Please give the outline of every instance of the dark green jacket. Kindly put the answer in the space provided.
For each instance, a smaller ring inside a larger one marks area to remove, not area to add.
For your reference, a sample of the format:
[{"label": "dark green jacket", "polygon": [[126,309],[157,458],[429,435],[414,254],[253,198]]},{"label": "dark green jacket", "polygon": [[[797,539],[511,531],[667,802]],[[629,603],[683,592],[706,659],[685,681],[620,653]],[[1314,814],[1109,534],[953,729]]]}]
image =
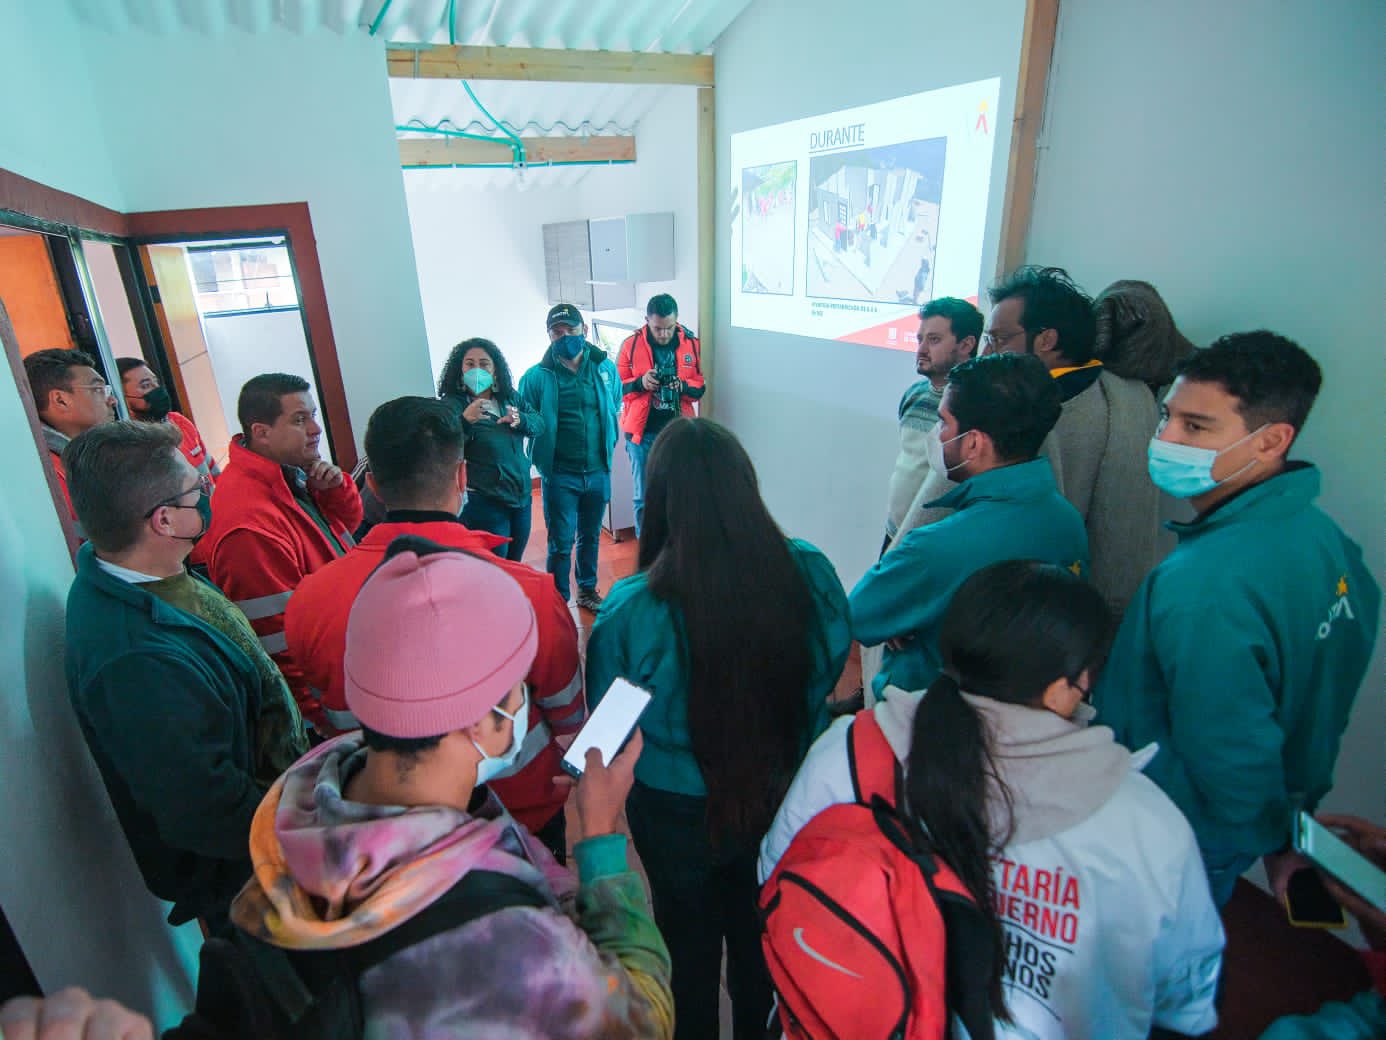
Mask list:
[{"label": "dark green jacket", "polygon": [[[525,405],[516,392],[510,399],[503,401],[496,397],[494,402],[502,409],[512,405],[518,409],[521,421],[518,427],[501,424],[488,415],[475,424],[462,420],[466,438],[467,488],[469,494],[479,494],[511,507],[523,505],[530,500],[532,492],[530,454],[525,440],[539,437],[545,429],[544,422],[534,410]],[[464,408],[474,400],[469,394],[455,398],[458,407]]]},{"label": "dark green jacket", "polygon": [[1321,480],[1317,467],[1301,464],[1237,495],[1202,519],[1168,525],[1179,537],[1178,547],[1148,576],[1129,605],[1093,698],[1101,722],[1132,750],[1158,742],[1160,751],[1145,770],[1190,820],[1207,864],[1245,866],[1289,841],[1292,809],[1313,810],[1331,787],[1340,740],[1372,652],[1378,625],[1381,592],[1364,564],[1361,551],[1315,504]]},{"label": "dark green jacket", "polygon": [[195,617],[100,569],[90,542],[79,549],[76,575],[67,602],[66,675],[72,706],[145,882],[153,894],[174,904],[169,920],[176,924],[197,917],[224,916],[231,899],[250,876],[249,835],[251,820],[265,791],[254,779],[254,721],[266,692],[253,661],[226,637]]}]

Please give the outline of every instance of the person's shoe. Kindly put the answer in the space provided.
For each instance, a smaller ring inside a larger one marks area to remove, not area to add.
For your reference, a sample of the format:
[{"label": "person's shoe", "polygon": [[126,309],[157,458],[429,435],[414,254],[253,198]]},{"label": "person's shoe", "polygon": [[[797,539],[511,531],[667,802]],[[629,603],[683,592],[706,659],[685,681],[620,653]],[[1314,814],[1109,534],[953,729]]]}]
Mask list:
[{"label": "person's shoe", "polygon": [[576,599],[576,604],[580,609],[584,609],[595,613],[600,609],[603,599],[596,589],[579,589]]}]

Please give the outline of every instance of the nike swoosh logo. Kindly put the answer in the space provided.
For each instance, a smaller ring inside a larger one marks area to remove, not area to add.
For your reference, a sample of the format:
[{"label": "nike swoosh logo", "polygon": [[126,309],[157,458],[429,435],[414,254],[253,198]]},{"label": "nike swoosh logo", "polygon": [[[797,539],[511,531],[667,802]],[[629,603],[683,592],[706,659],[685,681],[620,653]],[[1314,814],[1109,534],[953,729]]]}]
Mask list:
[{"label": "nike swoosh logo", "polygon": [[826,966],[855,979],[860,979],[863,977],[836,963],[812,948],[805,941],[803,937],[804,928],[798,927],[792,932],[797,946],[810,957]]}]

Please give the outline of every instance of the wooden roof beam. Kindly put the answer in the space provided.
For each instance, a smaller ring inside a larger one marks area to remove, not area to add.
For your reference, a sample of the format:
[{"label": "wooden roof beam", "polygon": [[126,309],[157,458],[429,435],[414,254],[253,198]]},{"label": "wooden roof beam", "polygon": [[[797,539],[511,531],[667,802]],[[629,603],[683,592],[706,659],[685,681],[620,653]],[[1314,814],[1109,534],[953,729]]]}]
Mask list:
[{"label": "wooden roof beam", "polygon": [[[498,138],[493,142],[439,136],[431,139],[403,138],[399,140],[401,165],[408,167],[446,167],[461,164],[511,164],[514,153],[508,139]],[[567,162],[632,162],[636,157],[634,136],[575,137],[521,137],[528,164]]]},{"label": "wooden roof beam", "polygon": [[427,78],[682,85],[708,87],[713,86],[713,56],[610,51],[465,46],[391,45],[387,48],[387,66],[391,78]]}]

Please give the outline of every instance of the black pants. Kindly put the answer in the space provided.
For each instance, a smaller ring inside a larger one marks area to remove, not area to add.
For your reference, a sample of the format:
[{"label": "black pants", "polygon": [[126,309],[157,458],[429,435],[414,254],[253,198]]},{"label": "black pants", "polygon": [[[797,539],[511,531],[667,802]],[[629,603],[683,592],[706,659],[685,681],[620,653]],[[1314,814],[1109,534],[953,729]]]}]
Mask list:
[{"label": "black pants", "polygon": [[705,799],[662,791],[637,782],[627,801],[627,815],[634,843],[650,881],[656,921],[670,951],[677,1040],[714,1040],[718,1035],[719,995],[723,942],[727,950],[727,983],[732,1005],[735,1040],[763,1040],[772,1004],[772,990],[761,947],[757,908],[756,851],[754,846],[728,859],[715,856],[706,834]]}]

